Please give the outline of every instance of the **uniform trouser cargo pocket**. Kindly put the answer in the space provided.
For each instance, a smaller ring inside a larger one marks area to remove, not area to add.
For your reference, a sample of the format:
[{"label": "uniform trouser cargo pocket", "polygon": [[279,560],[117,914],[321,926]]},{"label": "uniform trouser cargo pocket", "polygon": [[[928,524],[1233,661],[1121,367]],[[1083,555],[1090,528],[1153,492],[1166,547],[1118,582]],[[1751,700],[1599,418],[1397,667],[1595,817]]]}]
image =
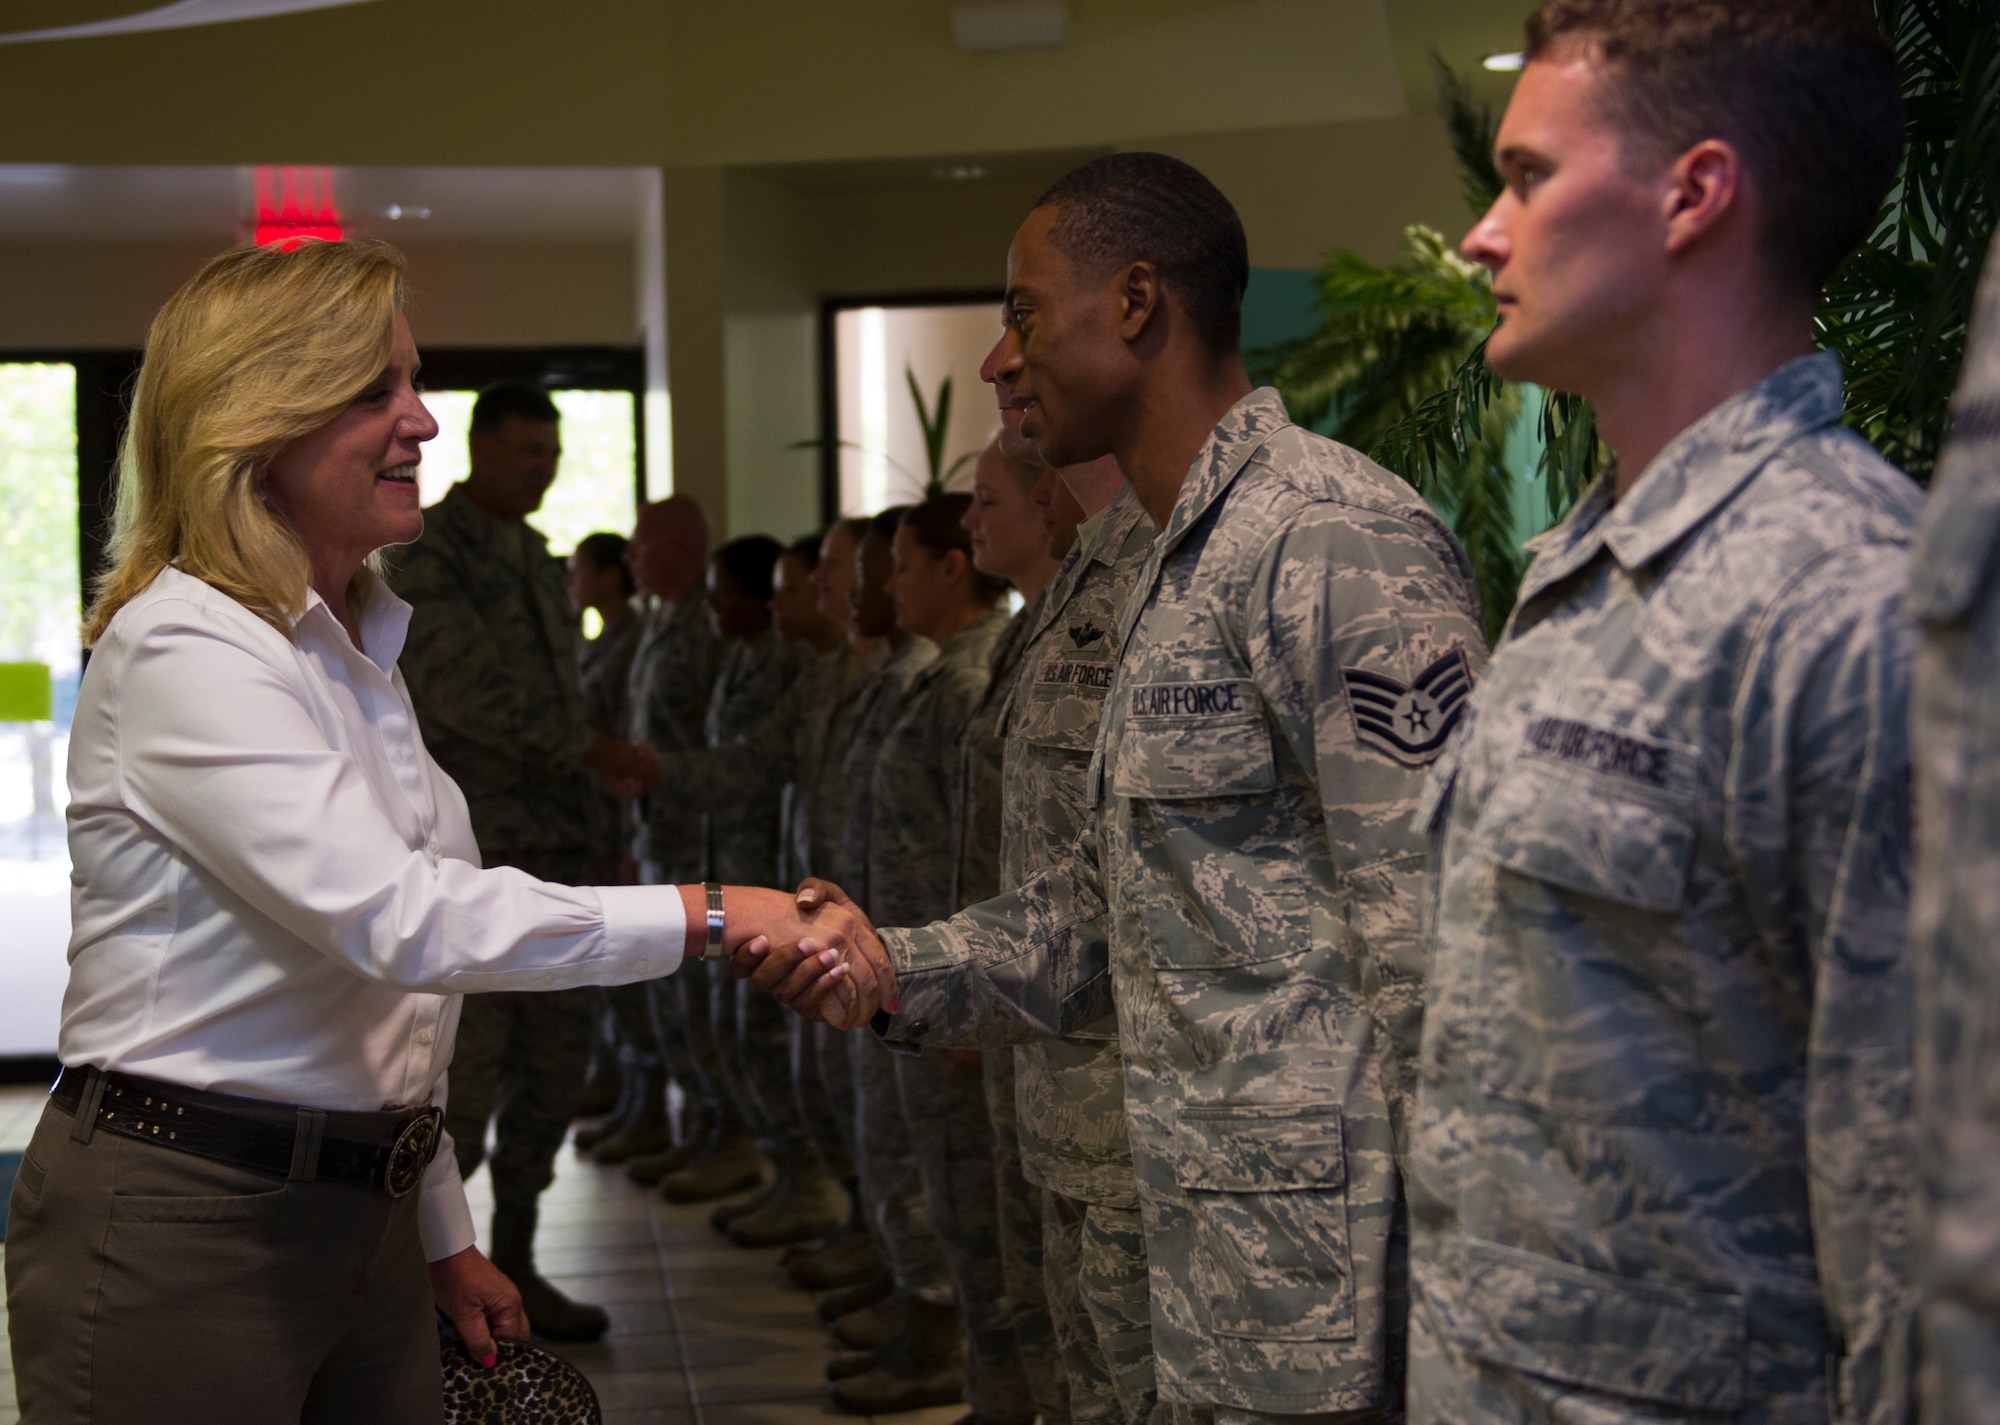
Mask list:
[{"label": "uniform trouser cargo pocket", "polygon": [[1190,1263],[1189,1288],[1217,1335],[1300,1341],[1352,1338],[1355,1334],[1353,1272],[1349,1240],[1342,1119],[1337,1105],[1218,1106],[1186,1107],[1179,1115],[1176,1137],[1176,1177],[1194,1220],[1197,1248]]},{"label": "uniform trouser cargo pocket", "polygon": [[1468,1238],[1456,1247],[1465,1310],[1455,1316],[1462,1347],[1475,1358],[1568,1384],[1688,1409],[1723,1413],[1741,1410],[1746,1400],[1747,1312],[1741,1296],[1706,1292],[1595,1271],[1509,1247]]}]

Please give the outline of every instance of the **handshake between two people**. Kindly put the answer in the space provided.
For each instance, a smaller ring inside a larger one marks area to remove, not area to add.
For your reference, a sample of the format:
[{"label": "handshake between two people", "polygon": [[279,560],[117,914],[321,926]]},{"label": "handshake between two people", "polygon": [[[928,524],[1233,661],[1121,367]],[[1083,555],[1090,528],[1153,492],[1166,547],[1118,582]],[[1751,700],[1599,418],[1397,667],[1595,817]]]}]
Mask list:
[{"label": "handshake between two people", "polygon": [[809,877],[792,893],[756,887],[728,886],[724,891],[725,945],[730,947],[734,973],[800,1015],[846,1029],[868,1025],[878,1012],[897,1009],[896,975],[887,950],[867,916],[834,883]]}]

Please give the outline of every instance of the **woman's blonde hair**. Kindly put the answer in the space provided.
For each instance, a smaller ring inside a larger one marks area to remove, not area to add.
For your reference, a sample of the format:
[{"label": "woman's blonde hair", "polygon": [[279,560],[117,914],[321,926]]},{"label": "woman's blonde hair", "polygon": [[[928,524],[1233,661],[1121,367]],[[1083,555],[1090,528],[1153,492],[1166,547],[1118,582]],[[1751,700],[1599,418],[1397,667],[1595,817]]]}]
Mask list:
[{"label": "woman's blonde hair", "polygon": [[168,300],[151,326],[119,459],[110,569],[97,581],[82,633],[86,645],[96,642],[117,612],[171,563],[235,599],[286,634],[304,606],[311,573],[307,552],[295,530],[266,500],[265,475],[273,458],[290,442],[323,426],[380,376],[388,362],[404,297],[404,260],[392,246],[372,241],[314,242],[286,251],[274,247],[237,249],[217,256]]}]

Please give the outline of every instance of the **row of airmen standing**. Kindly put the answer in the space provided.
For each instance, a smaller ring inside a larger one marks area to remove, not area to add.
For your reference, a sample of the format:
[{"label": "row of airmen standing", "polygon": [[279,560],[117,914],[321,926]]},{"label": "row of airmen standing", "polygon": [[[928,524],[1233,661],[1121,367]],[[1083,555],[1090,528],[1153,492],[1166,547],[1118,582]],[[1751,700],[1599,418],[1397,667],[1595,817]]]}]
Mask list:
[{"label": "row of airmen standing", "polygon": [[[755,981],[811,1009],[798,975],[848,979],[873,1032],[796,1041],[835,1110],[851,1092],[856,1198],[894,1297],[874,1349],[835,1361],[836,1401],[882,1411],[944,1389],[961,1339],[966,1394],[979,1418],[1385,1419],[1436,1421],[1907,1420],[1924,1352],[1939,1419],[1970,1418],[1997,1399],[1978,1315],[1995,1232],[1975,1129],[1927,1142],[1939,1175],[1925,1198],[1908,1102],[1981,1101],[1982,1000],[1921,990],[1909,942],[1908,689],[1918,613],[1937,634],[1925,725],[1959,768],[1925,773],[1926,816],[1962,815],[1984,775],[1965,705],[1964,622],[1990,584],[1992,500],[1949,476],[1910,601],[1904,601],[1919,492],[1841,424],[1840,370],[1810,343],[1814,294],[1869,223],[1900,151],[1893,59],[1869,16],[1844,0],[1776,0],[1751,8],[1550,0],[1529,23],[1529,61],[1498,137],[1505,192],[1465,245],[1497,278],[1496,370],[1589,394],[1620,461],[1541,544],[1490,671],[1466,561],[1443,522],[1379,467],[1291,425],[1280,401],[1242,380],[1236,328],[1248,262],[1241,224],[1214,186],[1171,158],[1127,153],[1086,165],[1045,194],[1017,234],[993,382],[1046,463],[1120,457],[1137,517],[1114,547],[1107,508],[1009,640],[932,503],[858,535],[856,612],[867,602],[871,549],[886,556],[902,640],[864,687],[843,769],[842,843],[811,893],[847,959],[777,945]],[[714,1121],[734,1112],[781,1157],[780,1088],[762,1059],[764,1009],[719,979],[651,1012],[666,1063],[686,1044]],[[763,720],[670,747],[648,704],[683,695],[634,667],[629,744],[577,740],[576,760],[638,798],[645,859],[688,826],[648,824],[644,791],[753,746],[760,768],[846,698],[806,692],[789,734]],[[1991,899],[1990,861],[1954,855],[1931,829],[1926,849],[1955,890],[1917,908],[1932,967],[1983,988],[1967,925]],[[1001,876],[982,888],[963,809],[991,736],[1003,738]],[[1042,1187],[1039,1274],[992,1126],[1007,1098],[990,1051],[1012,1042],[1021,1177]],[[1919,1340],[1914,1215],[1939,1202],[1941,1307]],[[721,878],[712,824],[737,804],[711,789],[699,870]],[[1039,1318],[1061,1354],[1061,1376],[1035,1369]],[[1973,406],[1961,434],[1990,440],[1990,413]],[[978,1081],[948,1046],[986,1047]]]},{"label": "row of airmen standing", "polygon": [[[710,555],[706,517],[687,496],[647,506],[632,537],[591,535],[562,567],[527,521],[556,476],[559,414],[544,392],[506,384],[484,391],[472,415],[470,476],[429,513],[424,537],[397,557],[393,585],[415,610],[402,664],[433,752],[465,788],[486,858],[558,880],[794,884],[811,874],[849,885],[890,922],[937,919],[1014,883],[1062,848],[1078,827],[1080,785],[1108,678],[1108,631],[1152,532],[1112,461],[1052,473],[1011,428],[980,457],[972,490],[840,523],[817,541],[732,540]],[[494,1257],[522,1288],[531,1318],[550,1339],[592,1340],[609,1326],[602,1308],[571,1301],[533,1269],[535,1210],[607,1029],[618,1054],[619,1105],[584,1145],[677,1203],[723,1199],[712,1220],[743,1245],[799,1244],[787,1261],[850,1351],[829,1364],[835,1402],[860,1414],[968,1400],[983,1421],[1131,1419],[1152,1406],[1146,1276],[1123,1128],[1115,1029],[1107,1019],[1075,1037],[991,1053],[939,1050],[912,1058],[795,1018],[706,963],[640,987],[472,996],[460,1033],[448,1114],[464,1173],[491,1159]],[[683,1094],[678,1141],[666,1133],[668,1080]],[[575,613],[589,606],[604,618],[600,636],[579,641]],[[1029,697],[1013,697],[1023,665],[1045,673]]]},{"label": "row of airmen standing", "polygon": [[1992,648],[2000,602],[1993,351],[2000,346],[2000,257],[1990,269],[1953,431],[1932,501],[1845,423],[1841,363],[1813,341],[1819,293],[1873,224],[1903,151],[1895,56],[1866,8],[1843,0],[1548,0],[1528,20],[1526,62],[1494,144],[1503,190],[1462,246],[1491,275],[1501,317],[1482,354],[1499,375],[1585,395],[1617,460],[1543,538],[1489,663],[1464,554],[1428,508],[1378,465],[1292,424],[1274,392],[1249,389],[1237,344],[1247,245],[1227,199],[1181,162],[1132,152],[1087,163],[1044,193],[1015,235],[993,379],[1051,463],[1115,454],[1159,533],[1119,614],[1079,835],[1052,864],[949,920],[894,930],[838,885],[806,886],[815,933],[744,954],[755,986],[890,1044],[932,1046],[1076,1032],[1115,1002],[1161,1405],[1219,1422],[1567,1423],[2000,1421],[2000,1209],[1993,996],[2000,979]]}]

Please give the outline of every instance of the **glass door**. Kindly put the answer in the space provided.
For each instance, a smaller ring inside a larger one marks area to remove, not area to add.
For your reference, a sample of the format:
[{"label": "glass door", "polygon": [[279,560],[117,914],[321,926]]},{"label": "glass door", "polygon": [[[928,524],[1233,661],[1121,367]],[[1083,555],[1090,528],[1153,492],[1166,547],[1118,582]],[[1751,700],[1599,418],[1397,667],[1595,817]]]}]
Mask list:
[{"label": "glass door", "polygon": [[53,1054],[67,969],[70,870],[63,817],[66,800],[65,758],[81,663],[76,368],[57,362],[0,362],[0,987],[0,1056]]}]

